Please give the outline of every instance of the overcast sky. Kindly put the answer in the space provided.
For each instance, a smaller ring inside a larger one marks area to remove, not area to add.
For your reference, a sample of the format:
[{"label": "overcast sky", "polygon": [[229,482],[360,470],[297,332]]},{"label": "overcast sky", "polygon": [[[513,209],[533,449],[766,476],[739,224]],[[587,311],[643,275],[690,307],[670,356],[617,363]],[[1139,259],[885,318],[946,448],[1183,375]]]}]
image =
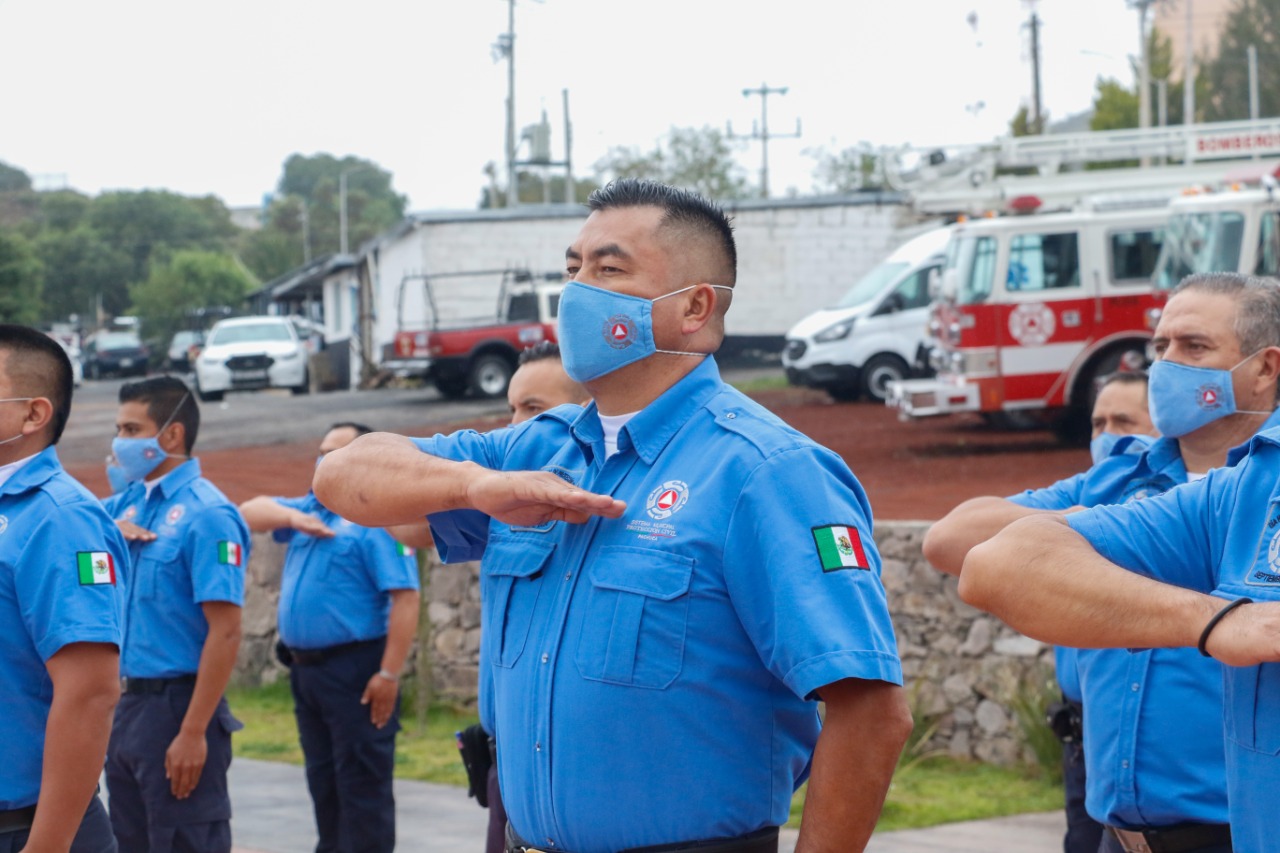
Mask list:
[{"label": "overcast sky", "polygon": [[[216,194],[231,206],[256,204],[276,186],[284,159],[293,152],[360,155],[390,170],[413,210],[475,207],[488,161],[503,162],[507,65],[493,60],[492,46],[507,25],[508,0],[114,0],[0,0],[0,160],[24,169],[45,185],[62,179],[77,190],[164,188],[186,194]],[[770,133],[791,133],[800,119],[802,139],[775,139],[769,147],[773,195],[812,189],[813,149],[837,150],[857,143],[935,145],[987,140],[999,135],[1032,88],[1026,0],[789,0],[779,3],[696,0],[516,0],[517,126],[533,124],[546,107],[553,127],[553,155],[563,156],[562,89],[569,89],[576,173],[583,176],[612,145],[652,148],[673,127],[731,125],[745,135],[759,119],[761,99],[742,95],[743,88],[787,86],[788,95],[769,97]],[[1131,77],[1127,58],[1139,45],[1137,18],[1123,0],[1041,0],[1044,105],[1054,119],[1088,108],[1097,76]],[[738,158],[755,180],[760,164],[760,144],[744,142]]]}]

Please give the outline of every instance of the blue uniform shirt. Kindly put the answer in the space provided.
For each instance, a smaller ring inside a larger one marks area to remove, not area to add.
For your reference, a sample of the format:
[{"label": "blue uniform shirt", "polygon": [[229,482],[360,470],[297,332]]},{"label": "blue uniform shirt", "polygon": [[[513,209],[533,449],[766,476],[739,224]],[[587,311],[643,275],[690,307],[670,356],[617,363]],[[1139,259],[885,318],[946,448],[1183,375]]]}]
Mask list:
[{"label": "blue uniform shirt", "polygon": [[[1059,650],[1060,683],[1079,689],[1084,705],[1084,746],[1088,771],[1086,806],[1091,816],[1104,823],[1124,827],[1165,826],[1187,821],[1227,823],[1225,751],[1219,731],[1223,700],[1220,664],[1189,648],[1133,651],[1121,649]],[[1010,498],[1023,506],[1049,510],[1124,504],[1161,494],[1188,481],[1177,440],[1162,437],[1141,453],[1128,452],[1122,446],[1090,470],[1043,489]],[[1228,464],[1237,463],[1246,449],[1242,446],[1228,454]],[[1273,415],[1268,424],[1280,424],[1280,416]]]},{"label": "blue uniform shirt", "polygon": [[628,502],[622,518],[515,529],[468,510],[429,517],[444,560],[475,559],[481,554],[488,657],[493,666],[500,778],[511,825],[531,844],[586,853],[741,834],[786,821],[792,792],[805,777],[819,730],[814,691],[846,677],[901,683],[901,670],[885,600],[865,494],[845,464],[721,381],[710,357],[631,420],[618,436],[619,452],[607,459],[596,408],[561,407],[512,429],[480,434],[468,431],[418,441],[425,452],[505,470],[546,470],[580,486]]},{"label": "blue uniform shirt", "polygon": [[[1204,480],[1181,486],[1157,497],[1120,506],[1100,508],[1068,516],[1068,522],[1106,558],[1136,572],[1174,584],[1231,599],[1246,595],[1257,600],[1280,600],[1280,544],[1275,535],[1280,526],[1280,430],[1271,427],[1250,441],[1246,459],[1234,450],[1229,460],[1238,464],[1211,472]],[[1280,818],[1273,801],[1272,784],[1280,785],[1280,664],[1246,668],[1224,667],[1226,748],[1226,784],[1236,853],[1260,853],[1274,849]],[[1186,744],[1173,743],[1171,748],[1181,761]]]},{"label": "blue uniform shirt", "polygon": [[418,569],[413,549],[402,546],[384,529],[362,527],[346,520],[324,507],[311,493],[297,499],[275,498],[278,504],[317,516],[336,534],[331,538],[318,538],[288,528],[275,531],[275,540],[289,543],[282,577],[278,621],[281,640],[293,648],[314,649],[386,636],[390,609],[390,590],[419,589]]},{"label": "blue uniform shirt", "polygon": [[40,789],[45,731],[52,698],[52,685],[45,663],[67,644],[85,642],[121,645],[122,591],[128,568],[128,552],[121,534],[93,496],[63,471],[53,446],[27,460],[0,488],[0,684],[5,686],[4,719],[0,745],[0,812],[36,804]]},{"label": "blue uniform shirt", "polygon": [[249,555],[249,531],[234,504],[213,484],[201,477],[199,460],[190,459],[160,479],[148,498],[143,482],[136,482],[104,502],[108,513],[117,520],[128,520],[158,535],[153,542],[129,542],[133,573],[128,586],[121,670],[124,676],[153,678],[195,674],[209,627],[200,604],[206,602],[243,603],[244,571]]}]

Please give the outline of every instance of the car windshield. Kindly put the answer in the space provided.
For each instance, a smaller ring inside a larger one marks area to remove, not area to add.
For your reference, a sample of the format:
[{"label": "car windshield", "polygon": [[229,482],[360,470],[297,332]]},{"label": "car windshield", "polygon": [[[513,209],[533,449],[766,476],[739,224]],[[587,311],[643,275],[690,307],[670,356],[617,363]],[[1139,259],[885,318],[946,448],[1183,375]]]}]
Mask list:
[{"label": "car windshield", "polygon": [[137,348],[141,347],[140,339],[132,333],[106,333],[98,335],[96,339],[96,347],[99,351]]},{"label": "car windshield", "polygon": [[834,307],[841,308],[848,308],[860,305],[874,298],[889,284],[896,280],[910,265],[906,262],[899,261],[881,263],[866,274],[851,287]]},{"label": "car windshield", "polygon": [[209,339],[209,346],[213,346],[240,343],[267,342],[287,342],[292,340],[287,323],[281,322],[264,322],[262,323],[240,324],[221,327],[214,330]]},{"label": "car windshield", "polygon": [[1242,244],[1244,220],[1241,214],[1230,210],[1211,213],[1176,214],[1170,217],[1154,275],[1155,283],[1158,289],[1170,290],[1189,274],[1238,271]]}]

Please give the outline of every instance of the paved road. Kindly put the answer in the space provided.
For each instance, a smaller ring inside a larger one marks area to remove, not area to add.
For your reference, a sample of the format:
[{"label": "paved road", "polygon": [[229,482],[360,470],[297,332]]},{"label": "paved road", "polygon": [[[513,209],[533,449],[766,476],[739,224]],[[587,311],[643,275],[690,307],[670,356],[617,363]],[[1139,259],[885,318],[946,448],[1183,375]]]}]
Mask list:
[{"label": "paved road", "polygon": [[[237,759],[233,762],[230,779],[234,815],[232,824],[237,853],[310,853],[315,845],[314,825],[301,768],[279,763]],[[954,824],[940,827],[876,834],[867,849],[868,853],[988,853],[994,849],[1006,853],[1050,853],[1060,849],[1065,820],[1060,812]],[[408,853],[483,853],[487,814],[459,788],[405,780],[396,780],[398,850]],[[780,853],[792,853],[796,840],[796,831],[784,830]]]}]

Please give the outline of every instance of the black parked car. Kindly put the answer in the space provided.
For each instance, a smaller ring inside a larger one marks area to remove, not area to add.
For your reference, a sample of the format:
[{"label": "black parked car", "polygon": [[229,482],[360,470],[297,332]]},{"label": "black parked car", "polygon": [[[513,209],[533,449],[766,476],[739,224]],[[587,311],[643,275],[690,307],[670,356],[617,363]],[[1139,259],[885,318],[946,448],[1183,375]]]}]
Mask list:
[{"label": "black parked car", "polygon": [[146,376],[150,353],[148,348],[134,332],[124,331],[100,332],[88,340],[83,350],[84,370],[86,377],[96,379],[108,376]]}]

